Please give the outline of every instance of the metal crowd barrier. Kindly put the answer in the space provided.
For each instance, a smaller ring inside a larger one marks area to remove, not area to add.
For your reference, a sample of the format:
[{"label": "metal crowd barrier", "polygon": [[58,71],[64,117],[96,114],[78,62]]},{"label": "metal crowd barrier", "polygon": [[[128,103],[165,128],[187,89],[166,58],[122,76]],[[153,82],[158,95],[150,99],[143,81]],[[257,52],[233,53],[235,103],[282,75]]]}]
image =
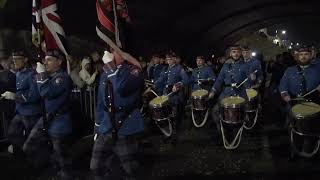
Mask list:
[{"label": "metal crowd barrier", "polygon": [[96,109],[96,102],[97,98],[96,93],[96,88],[95,86],[91,87],[92,86],[88,86],[86,87],[81,89],[79,88],[74,88],[72,91],[72,97],[80,102],[80,107],[81,111],[85,117],[89,118],[94,121]]}]

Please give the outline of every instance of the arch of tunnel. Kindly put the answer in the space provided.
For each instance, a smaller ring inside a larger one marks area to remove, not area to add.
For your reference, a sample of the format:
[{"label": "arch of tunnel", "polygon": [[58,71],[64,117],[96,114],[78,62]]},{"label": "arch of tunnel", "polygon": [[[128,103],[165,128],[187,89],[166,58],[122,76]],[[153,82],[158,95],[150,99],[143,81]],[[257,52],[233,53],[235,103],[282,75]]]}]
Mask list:
[{"label": "arch of tunnel", "polygon": [[[207,53],[213,50],[218,51],[222,51],[227,45],[237,41],[242,37],[264,27],[283,22],[311,19],[316,23],[320,21],[320,12],[318,9],[320,1],[314,0],[299,1],[297,0],[261,0],[257,1],[241,0],[236,1],[230,0],[219,1],[215,0],[190,0],[186,1],[160,0],[127,0],[130,15],[132,19],[131,31],[134,48],[141,52],[151,51],[149,47],[159,47],[163,46],[172,48],[189,55],[193,55],[197,53]],[[75,0],[59,1],[60,14],[63,20],[66,33],[83,37],[96,37],[95,30],[96,20],[95,1],[89,0],[81,0],[81,2]],[[10,0],[6,2],[5,6],[0,10],[0,27],[7,27],[15,29],[21,29],[30,30],[31,22],[31,1]]]}]

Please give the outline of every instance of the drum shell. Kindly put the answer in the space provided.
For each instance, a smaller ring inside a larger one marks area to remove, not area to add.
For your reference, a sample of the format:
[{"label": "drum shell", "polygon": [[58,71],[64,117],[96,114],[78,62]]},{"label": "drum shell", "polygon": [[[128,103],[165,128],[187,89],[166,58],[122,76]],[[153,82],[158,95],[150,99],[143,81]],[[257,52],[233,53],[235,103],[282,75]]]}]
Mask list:
[{"label": "drum shell", "polygon": [[245,119],[245,115],[244,106],[238,105],[236,105],[232,107],[221,106],[220,108],[220,112],[222,120],[223,121],[228,124],[236,124],[243,123],[244,119]]},{"label": "drum shell", "polygon": [[293,124],[296,131],[303,134],[316,136],[320,136],[320,113],[318,113],[311,116],[305,117],[293,117],[294,121]]},{"label": "drum shell", "polygon": [[249,98],[249,100],[247,102],[246,106],[246,110],[247,112],[251,112],[257,110],[258,108],[258,99],[256,95],[255,97]]},{"label": "drum shell", "polygon": [[150,110],[152,119],[154,120],[161,121],[159,120],[164,120],[169,118],[170,110],[169,104],[167,103],[163,103],[165,104],[157,105],[149,105]]},{"label": "drum shell", "polygon": [[150,91],[145,93],[144,93],[142,97],[143,98],[143,102],[144,106],[147,106],[151,100],[157,97],[155,94]]},{"label": "drum shell", "polygon": [[209,96],[205,95],[207,96],[200,97],[196,96],[192,96],[192,108],[196,110],[206,110],[207,108],[207,97]]}]

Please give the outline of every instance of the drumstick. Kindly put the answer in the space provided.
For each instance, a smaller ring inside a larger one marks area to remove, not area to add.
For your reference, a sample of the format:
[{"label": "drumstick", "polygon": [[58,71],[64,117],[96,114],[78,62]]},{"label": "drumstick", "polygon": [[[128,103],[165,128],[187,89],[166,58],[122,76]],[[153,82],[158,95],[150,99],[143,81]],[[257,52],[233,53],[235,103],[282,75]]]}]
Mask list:
[{"label": "drumstick", "polygon": [[[244,83],[248,81],[249,78],[247,78],[237,86],[235,87],[237,88],[241,87]],[[257,73],[259,71],[257,70],[256,70],[252,73]]]},{"label": "drumstick", "polygon": [[157,96],[158,98],[159,96],[159,95],[151,89],[150,92],[151,92]]},{"label": "drumstick", "polygon": [[318,90],[316,89],[318,88],[314,89],[308,93],[307,93],[301,97],[305,97],[315,92],[316,91]]},{"label": "drumstick", "polygon": [[176,93],[172,91],[171,93],[167,94],[168,97],[172,95],[174,93]]}]

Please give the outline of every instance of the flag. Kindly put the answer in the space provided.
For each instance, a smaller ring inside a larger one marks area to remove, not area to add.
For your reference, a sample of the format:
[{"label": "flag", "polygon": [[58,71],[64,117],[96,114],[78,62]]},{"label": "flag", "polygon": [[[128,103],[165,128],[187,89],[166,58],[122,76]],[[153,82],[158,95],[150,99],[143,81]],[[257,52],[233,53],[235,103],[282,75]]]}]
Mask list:
[{"label": "flag", "polygon": [[130,18],[128,14],[128,9],[125,0],[97,0],[96,5],[97,15],[99,23],[98,24],[96,28],[97,34],[102,40],[112,47],[115,43],[119,48],[123,47],[123,38],[125,37],[121,37],[119,36],[124,34],[121,28],[123,22],[124,23],[130,23]]},{"label": "flag", "polygon": [[42,0],[41,3],[41,8],[43,24],[44,37],[47,49],[58,49],[62,52],[63,52],[67,57],[68,53],[66,46],[65,32],[62,26],[62,22],[60,16],[58,15],[58,11],[57,7],[56,0]]},{"label": "flag", "polygon": [[38,0],[33,0],[32,3],[32,43],[38,48],[40,48],[42,40],[42,37],[41,37],[43,33],[41,30],[41,12],[39,11],[39,7]]},{"label": "flag", "polygon": [[[63,28],[61,19],[58,13],[58,10],[56,0],[42,0],[41,3],[41,13],[43,22],[44,40],[45,38],[46,49],[58,49],[67,57],[69,53],[68,52],[66,44],[65,32]],[[70,64],[68,60],[67,61],[67,70],[69,74],[70,72]]]}]

